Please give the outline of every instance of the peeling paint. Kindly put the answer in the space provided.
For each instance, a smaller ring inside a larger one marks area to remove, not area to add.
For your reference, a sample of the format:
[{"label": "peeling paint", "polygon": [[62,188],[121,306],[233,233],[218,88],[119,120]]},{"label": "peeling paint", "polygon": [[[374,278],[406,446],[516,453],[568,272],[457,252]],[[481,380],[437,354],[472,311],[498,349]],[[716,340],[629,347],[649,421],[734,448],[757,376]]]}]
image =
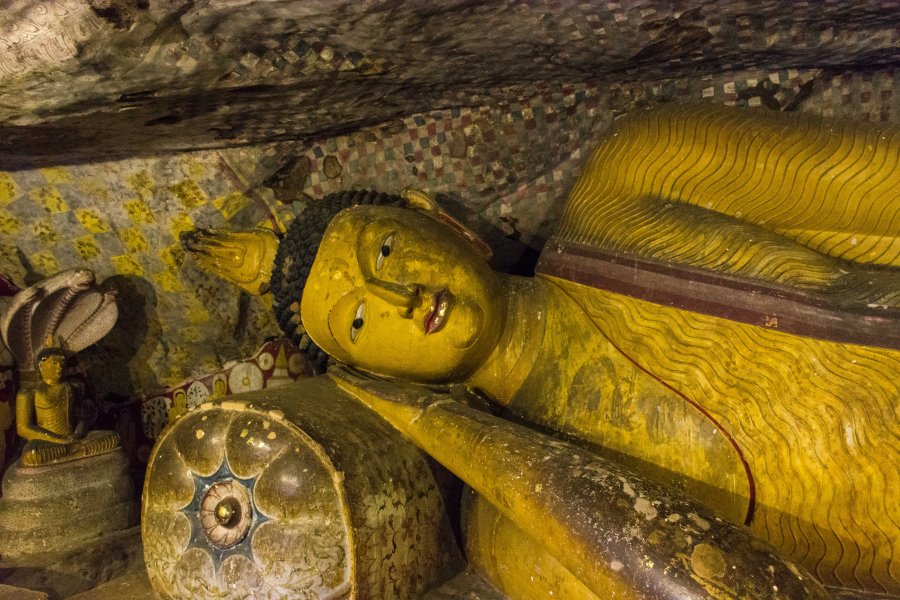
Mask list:
[{"label": "peeling paint", "polygon": [[650,501],[640,496],[636,501],[634,507],[636,511],[643,515],[646,520],[653,520],[658,514],[657,509],[652,505]]},{"label": "peeling paint", "polygon": [[700,517],[694,513],[689,513],[688,517],[693,523],[699,527],[704,531],[710,530],[710,523],[706,520]]},{"label": "peeling paint", "polygon": [[725,558],[718,549],[708,544],[702,543],[696,546],[692,552],[690,561],[691,567],[697,575],[704,579],[711,580],[720,578],[725,574],[726,568]]}]

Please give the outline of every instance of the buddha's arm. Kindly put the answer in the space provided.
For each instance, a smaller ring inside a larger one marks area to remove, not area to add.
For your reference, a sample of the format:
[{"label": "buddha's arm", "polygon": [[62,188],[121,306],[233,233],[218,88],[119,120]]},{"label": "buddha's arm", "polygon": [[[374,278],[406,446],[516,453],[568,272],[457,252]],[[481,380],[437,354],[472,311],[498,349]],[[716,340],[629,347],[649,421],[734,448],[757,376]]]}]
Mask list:
[{"label": "buddha's arm", "polygon": [[21,390],[16,397],[16,429],[19,436],[27,440],[38,440],[56,443],[65,443],[70,441],[68,438],[55,434],[36,425],[35,418],[34,393],[26,390]]},{"label": "buddha's arm", "polygon": [[606,598],[611,578],[634,591],[634,597],[667,599],[705,597],[715,587],[717,598],[825,598],[829,597],[811,578],[777,556],[763,544],[751,538],[745,530],[714,517],[695,502],[672,490],[664,489],[576,447],[484,413],[421,388],[402,387],[392,383],[363,380],[343,371],[332,371],[340,387],[362,401],[474,489],[598,596]]},{"label": "buddha's arm", "polygon": [[[900,126],[881,130],[871,124],[842,122],[766,111],[742,110],[706,105],[668,107],[652,111],[636,111],[615,124],[591,157],[567,204],[559,234],[563,239],[602,248],[610,244],[652,242],[651,233],[659,232],[655,214],[672,206],[692,206],[752,224],[825,255],[866,264],[900,266]],[[688,217],[701,213],[687,211],[669,232],[674,236],[693,237],[711,235],[710,222],[694,223]],[[685,247],[683,257],[704,260]],[[655,204],[655,211],[649,211],[643,203]]]},{"label": "buddha's arm", "polygon": [[857,264],[843,261],[798,243],[763,227],[731,216],[688,204],[666,203],[654,198],[636,198],[631,201],[627,218],[602,220],[594,226],[594,232],[603,238],[603,250],[659,261],[712,270],[719,273],[831,296],[836,300],[844,298],[850,302],[888,306],[900,306],[900,271],[888,268],[876,273]]}]

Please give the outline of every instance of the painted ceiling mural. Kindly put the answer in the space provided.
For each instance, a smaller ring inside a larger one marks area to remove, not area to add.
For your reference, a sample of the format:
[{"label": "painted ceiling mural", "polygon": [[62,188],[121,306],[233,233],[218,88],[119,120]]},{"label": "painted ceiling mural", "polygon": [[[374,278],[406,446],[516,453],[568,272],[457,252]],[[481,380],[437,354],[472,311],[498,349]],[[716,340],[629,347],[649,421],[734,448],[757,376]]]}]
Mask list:
[{"label": "painted ceiling mural", "polygon": [[189,378],[220,371],[227,362],[252,355],[277,329],[266,303],[201,273],[180,250],[179,234],[195,227],[284,225],[322,195],[343,189],[374,188],[393,193],[412,186],[440,195],[445,208],[480,232],[497,251],[495,267],[521,269],[551,232],[558,210],[599,133],[629,110],[665,102],[703,101],[887,122],[900,121],[900,80],[895,67],[900,57],[900,2],[576,2],[572,1],[424,2],[105,0],[9,0],[0,6],[0,257],[0,271],[22,287],[68,266],[87,266],[120,295],[123,316],[115,333],[84,356],[103,390],[124,395],[145,394]]}]

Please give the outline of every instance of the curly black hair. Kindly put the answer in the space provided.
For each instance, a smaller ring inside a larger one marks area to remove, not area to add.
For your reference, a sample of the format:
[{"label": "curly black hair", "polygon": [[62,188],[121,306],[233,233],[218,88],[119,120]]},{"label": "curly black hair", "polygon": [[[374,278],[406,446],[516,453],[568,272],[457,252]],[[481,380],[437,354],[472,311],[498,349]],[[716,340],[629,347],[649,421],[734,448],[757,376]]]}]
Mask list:
[{"label": "curly black hair", "polygon": [[305,353],[317,372],[323,372],[329,357],[312,342],[301,324],[299,306],[305,284],[325,231],[332,218],[346,208],[357,205],[373,205],[405,207],[408,203],[403,197],[372,191],[344,191],[331,194],[312,204],[292,222],[279,244],[270,281],[270,289],[274,297],[274,310],[277,321],[283,332]]},{"label": "curly black hair", "polygon": [[35,366],[40,365],[40,363],[51,356],[61,356],[64,360],[68,360],[69,354],[62,348],[54,346],[50,346],[42,349],[37,355],[35,359]]}]

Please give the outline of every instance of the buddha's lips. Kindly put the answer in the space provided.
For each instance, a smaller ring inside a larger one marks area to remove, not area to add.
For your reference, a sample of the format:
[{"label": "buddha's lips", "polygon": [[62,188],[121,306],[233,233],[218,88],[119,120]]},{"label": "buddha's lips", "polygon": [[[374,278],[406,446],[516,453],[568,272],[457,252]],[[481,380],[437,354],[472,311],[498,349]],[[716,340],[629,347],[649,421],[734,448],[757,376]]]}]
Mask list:
[{"label": "buddha's lips", "polygon": [[433,298],[431,307],[429,311],[425,316],[423,322],[426,335],[437,331],[443,326],[446,321],[446,316],[452,300],[452,295],[445,289],[439,291]]}]

